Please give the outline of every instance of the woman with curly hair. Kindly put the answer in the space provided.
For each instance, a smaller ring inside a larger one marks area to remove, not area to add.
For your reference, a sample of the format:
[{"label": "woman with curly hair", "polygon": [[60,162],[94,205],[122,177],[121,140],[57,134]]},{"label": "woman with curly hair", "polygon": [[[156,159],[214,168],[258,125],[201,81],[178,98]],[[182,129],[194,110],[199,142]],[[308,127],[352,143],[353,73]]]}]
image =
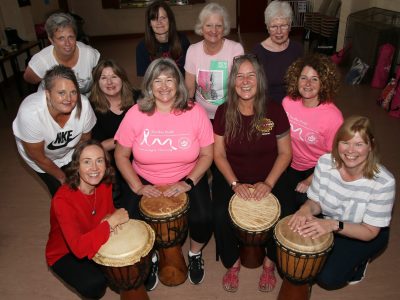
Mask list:
[{"label": "woman with curly hair", "polygon": [[46,248],[46,260],[51,270],[68,285],[75,289],[83,298],[98,299],[104,295],[107,285],[107,281],[100,268],[91,259],[98,251],[101,246],[109,239],[110,233],[120,225],[128,221],[129,217],[125,209],[115,209],[112,200],[112,184],[114,171],[110,163],[108,154],[97,140],[88,140],[78,145],[73,153],[71,163],[66,170],[66,183],[60,187],[52,201],[50,211],[50,223],[51,227]]},{"label": "woman with curly hair", "polygon": [[339,87],[339,75],[335,66],[328,57],[320,54],[314,54],[299,59],[290,66],[286,74],[285,78],[287,85],[287,95],[283,100],[282,104],[287,114],[291,128],[291,140],[293,152],[293,156],[291,164],[286,172],[285,177],[288,183],[290,192],[293,192],[293,202],[287,203],[288,207],[283,209],[283,213],[287,215],[296,211],[307,199],[306,192],[311,183],[313,175],[314,168],[320,156],[331,151],[334,137],[337,130],[343,122],[342,114],[332,101]]}]

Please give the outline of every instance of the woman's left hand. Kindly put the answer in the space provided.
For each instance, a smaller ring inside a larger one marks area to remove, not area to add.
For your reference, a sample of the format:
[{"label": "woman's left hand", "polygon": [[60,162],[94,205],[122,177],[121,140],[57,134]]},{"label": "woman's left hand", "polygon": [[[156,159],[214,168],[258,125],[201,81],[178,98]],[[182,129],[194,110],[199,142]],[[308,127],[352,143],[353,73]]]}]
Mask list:
[{"label": "woman's left hand", "polygon": [[166,190],[162,194],[166,197],[174,197],[178,196],[182,193],[187,192],[191,189],[190,185],[183,181],[180,181],[172,185]]},{"label": "woman's left hand", "polygon": [[313,239],[317,238],[326,234],[333,231],[331,222],[333,220],[315,218],[314,220],[308,221],[303,225],[298,228],[298,233],[303,236],[306,237],[310,237]]},{"label": "woman's left hand", "polygon": [[254,189],[252,195],[255,200],[259,200],[264,197],[268,195],[271,192],[272,188],[270,185],[264,182],[257,182],[257,183],[253,185]]}]

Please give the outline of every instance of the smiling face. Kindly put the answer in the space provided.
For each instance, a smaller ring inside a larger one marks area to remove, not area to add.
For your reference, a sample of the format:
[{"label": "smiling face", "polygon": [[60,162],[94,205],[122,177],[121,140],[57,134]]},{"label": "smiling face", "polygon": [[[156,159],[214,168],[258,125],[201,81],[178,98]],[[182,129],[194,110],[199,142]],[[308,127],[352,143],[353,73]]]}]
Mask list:
[{"label": "smiling face", "polygon": [[64,114],[70,114],[75,107],[77,103],[78,99],[78,91],[72,81],[68,79],[62,78],[55,78],[52,85],[50,90],[45,90],[47,100],[47,104],[50,114],[54,117]]},{"label": "smiling face", "polygon": [[164,72],[154,79],[152,83],[152,91],[156,101],[156,105],[158,110],[165,111],[169,111],[174,103],[176,99],[177,87],[177,82],[175,78],[171,74]]},{"label": "smiling face", "polygon": [[105,67],[103,70],[99,79],[99,86],[101,91],[107,96],[112,97],[120,94],[121,92],[122,86],[122,82],[121,78],[116,75],[111,67]]},{"label": "smiling face", "polygon": [[349,140],[345,141],[341,140],[338,144],[338,151],[340,159],[343,161],[343,167],[347,169],[350,172],[354,174],[355,173],[362,175],[364,167],[367,161],[368,156],[371,151],[371,147],[370,144],[365,142],[362,138],[358,132],[354,136],[354,137]]},{"label": "smiling face", "polygon": [[160,7],[158,13],[158,18],[157,18],[150,20],[150,25],[153,31],[156,36],[159,35],[168,34],[169,28],[169,21],[168,16],[164,8]]},{"label": "smiling face", "polygon": [[69,27],[62,27],[58,29],[57,30],[54,34],[52,38],[48,38],[54,47],[55,53],[56,51],[57,56],[62,57],[70,57],[74,54],[76,47],[76,36],[72,28],[73,27],[67,26]]},{"label": "smiling face", "polygon": [[100,183],[104,176],[106,169],[106,161],[103,149],[96,145],[92,145],[85,147],[82,152],[79,161],[79,173],[80,181],[79,188],[82,192],[86,193],[90,193],[91,190]]},{"label": "smiling face", "polygon": [[319,93],[321,85],[319,76],[317,72],[313,68],[309,66],[305,66],[302,71],[300,76],[298,80],[298,88],[299,92],[303,99],[306,104],[318,104],[319,100]]},{"label": "smiling face", "polygon": [[290,24],[289,24],[287,19],[285,18],[274,18],[267,27],[270,37],[272,42],[278,45],[281,45],[287,42],[289,37],[290,28]]},{"label": "smiling face", "polygon": [[202,28],[203,37],[208,43],[215,44],[221,43],[222,41],[224,29],[224,25],[223,18],[221,15],[217,14],[212,14],[206,18]]},{"label": "smiling face", "polygon": [[254,67],[250,61],[245,60],[240,66],[235,81],[235,90],[240,100],[244,100],[245,101],[250,100],[254,100],[257,90],[257,78],[256,71]]}]

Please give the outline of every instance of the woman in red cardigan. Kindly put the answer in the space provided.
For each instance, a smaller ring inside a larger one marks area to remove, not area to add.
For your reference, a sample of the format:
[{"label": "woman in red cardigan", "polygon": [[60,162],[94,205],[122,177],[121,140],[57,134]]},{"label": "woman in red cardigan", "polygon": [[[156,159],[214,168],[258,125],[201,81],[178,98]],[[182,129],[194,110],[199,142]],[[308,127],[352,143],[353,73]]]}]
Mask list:
[{"label": "woman in red cardigan", "polygon": [[108,239],[111,231],[129,220],[127,211],[123,208],[115,210],[112,198],[112,182],[114,171],[110,164],[108,155],[99,142],[91,139],[78,145],[73,155],[71,165],[66,172],[67,178],[65,184],[61,186],[52,200],[50,212],[50,221],[51,227],[46,248],[46,259],[51,270],[70,286],[74,288],[81,296],[93,299],[101,298],[104,294],[107,286],[107,281],[101,270],[91,259]]}]

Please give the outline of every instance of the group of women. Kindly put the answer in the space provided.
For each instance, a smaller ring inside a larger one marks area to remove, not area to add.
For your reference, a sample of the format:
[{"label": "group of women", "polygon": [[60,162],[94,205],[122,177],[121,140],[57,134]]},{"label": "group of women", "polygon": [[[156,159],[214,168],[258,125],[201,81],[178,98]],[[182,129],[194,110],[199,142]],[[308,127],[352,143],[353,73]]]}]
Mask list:
[{"label": "group of women", "polygon": [[[335,246],[317,281],[328,289],[338,288],[363,276],[368,261],[387,245],[395,187],[394,177],[378,162],[376,142],[368,118],[359,116],[343,119],[341,111],[332,103],[340,81],[334,65],[327,57],[316,54],[304,57],[301,45],[289,39],[292,17],[291,5],[283,1],[274,1],[265,9],[265,21],[269,36],[247,55],[240,44],[226,38],[230,28],[229,18],[225,9],[217,3],[209,3],[202,9],[194,30],[204,39],[192,46],[183,34],[177,32],[173,12],[164,1],[155,1],[147,8],[145,38],[137,46],[137,75],[142,78],[141,92],[133,89],[124,70],[112,60],[99,61],[99,53],[89,46],[76,42],[76,27],[72,18],[65,14],[53,14],[45,24],[51,44],[33,57],[24,75],[26,81],[44,86],[23,101],[13,126],[19,152],[28,165],[33,168],[48,187],[53,198],[50,213],[51,230],[46,250],[47,263],[56,274],[86,298],[100,298],[104,293],[107,283],[99,268],[91,259],[108,239],[111,233],[130,218],[140,218],[138,206],[141,197],[176,196],[186,192],[191,200],[188,218],[190,238],[188,278],[194,284],[202,283],[204,276],[202,250],[214,232],[217,252],[227,270],[222,279],[223,288],[231,293],[238,289],[240,265],[239,242],[230,224],[228,209],[229,199],[235,194],[249,201],[257,201],[272,192],[280,201],[283,216],[292,215],[289,224],[293,230],[304,236],[318,237],[329,232],[335,232]],[[275,268],[275,248],[272,242],[266,245],[266,253],[259,282],[259,291],[272,291],[276,285]],[[157,254],[145,287],[151,291],[157,284]],[[212,178],[211,195],[207,171],[211,168]],[[161,185],[169,186],[163,193],[156,187]]]}]

